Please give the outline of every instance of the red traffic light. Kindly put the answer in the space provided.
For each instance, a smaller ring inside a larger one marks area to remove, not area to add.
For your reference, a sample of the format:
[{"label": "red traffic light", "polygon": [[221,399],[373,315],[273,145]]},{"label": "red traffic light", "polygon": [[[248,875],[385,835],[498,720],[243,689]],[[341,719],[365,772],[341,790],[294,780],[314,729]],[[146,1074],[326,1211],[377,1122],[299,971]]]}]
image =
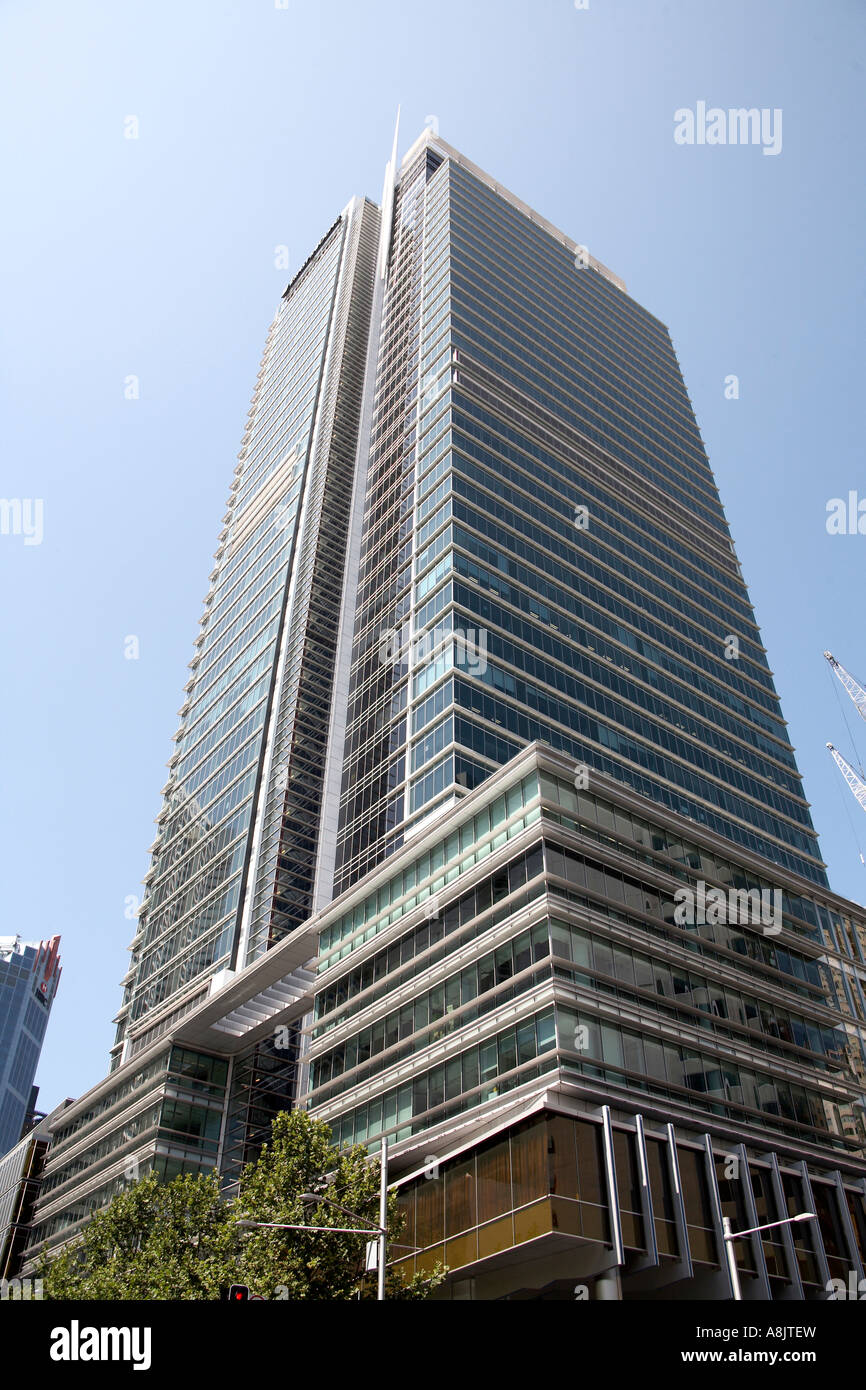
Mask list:
[{"label": "red traffic light", "polygon": [[250,1298],[249,1286],[238,1284],[234,1284],[229,1287],[228,1298],[229,1301],[248,1301]]}]

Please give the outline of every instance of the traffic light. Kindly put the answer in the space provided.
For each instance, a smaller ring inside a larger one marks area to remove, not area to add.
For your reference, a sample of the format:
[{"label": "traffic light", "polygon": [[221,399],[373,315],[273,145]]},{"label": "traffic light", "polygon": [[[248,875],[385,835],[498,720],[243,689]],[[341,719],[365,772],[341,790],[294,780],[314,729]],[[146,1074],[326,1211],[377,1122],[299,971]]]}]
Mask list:
[{"label": "traffic light", "polygon": [[250,1300],[250,1291],[248,1286],[240,1284],[233,1284],[229,1286],[222,1286],[220,1292],[221,1300],[233,1302]]}]

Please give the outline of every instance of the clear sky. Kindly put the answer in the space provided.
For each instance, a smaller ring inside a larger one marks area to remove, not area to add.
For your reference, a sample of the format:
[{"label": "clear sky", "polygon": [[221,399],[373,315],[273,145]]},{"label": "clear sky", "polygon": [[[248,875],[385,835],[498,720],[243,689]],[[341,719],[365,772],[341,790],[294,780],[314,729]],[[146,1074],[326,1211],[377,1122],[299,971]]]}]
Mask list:
[{"label": "clear sky", "polygon": [[[604,0],[440,0],[207,0],[1,0],[0,115],[4,201],[0,253],[0,495],[43,500],[42,544],[0,534],[3,747],[0,934],[61,935],[64,971],[38,1074],[43,1107],[80,1094],[104,1075],[133,923],[123,913],[144,875],[201,606],[266,331],[283,287],[354,193],[379,197],[398,103],[403,111],[401,154],[432,116],[444,137],[622,276],[633,296],[669,325],[720,488],[837,892],[866,901],[865,819],[823,746],[829,738],[851,756],[846,724],[821,652],[827,647],[866,681],[866,640],[861,612],[866,535],[827,535],[826,502],[854,490],[866,500],[862,423],[864,0]],[[782,151],[674,143],[674,112],[698,105],[782,110]],[[847,719],[866,757],[866,730],[846,700]],[[728,375],[739,377],[739,400],[724,398]],[[124,659],[126,638],[138,638],[139,659]],[[288,246],[288,270],[275,264],[279,246]],[[133,375],[140,398],[124,398]]]}]

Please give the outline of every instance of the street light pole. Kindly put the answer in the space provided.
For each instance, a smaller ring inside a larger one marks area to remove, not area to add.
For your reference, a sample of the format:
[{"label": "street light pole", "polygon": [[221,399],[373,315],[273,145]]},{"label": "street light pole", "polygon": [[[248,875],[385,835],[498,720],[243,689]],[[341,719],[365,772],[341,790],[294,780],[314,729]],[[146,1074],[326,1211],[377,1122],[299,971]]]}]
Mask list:
[{"label": "street light pole", "polygon": [[[344,1233],[373,1236],[377,1247],[378,1286],[377,1301],[384,1301],[388,1244],[387,1235],[388,1157],[387,1138],[383,1138],[381,1148],[379,1225],[371,1223],[364,1227],[323,1227],[296,1223],[262,1222],[244,1218],[237,1222],[238,1226],[245,1229],[259,1228],[304,1231],[314,1231],[321,1234]],[[312,1203],[331,1206],[356,1220],[366,1220],[355,1212],[339,1203],[322,1195],[313,1193],[301,1193],[298,1199],[303,1203]],[[417,1251],[418,1247],[398,1245],[394,1247]]]},{"label": "street light pole", "polygon": [[725,1246],[728,1267],[735,1301],[742,1301],[742,1294],[733,1242],[738,1239],[772,1228],[794,1223],[815,1219],[815,1214],[811,1212],[806,1212],[785,1219],[764,1224],[739,1232],[732,1232],[730,1218],[723,1216],[723,1239]]},{"label": "street light pole", "polygon": [[742,1295],[733,1243],[735,1238],[732,1232],[730,1218],[723,1216],[723,1238],[727,1260],[728,1269],[735,1301],[742,1301]]},{"label": "street light pole", "polygon": [[387,1204],[388,1182],[388,1149],[387,1138],[383,1136],[381,1143],[380,1178],[379,1242],[378,1261],[378,1286],[377,1301],[385,1301],[385,1279],[387,1256]]}]

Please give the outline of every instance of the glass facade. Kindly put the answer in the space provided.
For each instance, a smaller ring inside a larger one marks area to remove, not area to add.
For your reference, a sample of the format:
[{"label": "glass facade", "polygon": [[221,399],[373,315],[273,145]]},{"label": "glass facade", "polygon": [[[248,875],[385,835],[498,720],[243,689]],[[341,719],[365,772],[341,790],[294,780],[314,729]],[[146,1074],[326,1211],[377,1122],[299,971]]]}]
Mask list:
[{"label": "glass facade", "polygon": [[622,801],[615,782],[595,777],[593,793],[576,790],[574,770],[539,752],[529,775],[518,764],[447,817],[447,839],[432,826],[424,844],[404,846],[349,911],[334,912],[320,931],[316,1005],[308,1041],[309,1103],[346,1143],[408,1140],[556,1069],[566,1084],[661,1097],[702,1113],[843,1152],[862,1152],[866,1143],[856,1066],[866,1056],[866,1010],[846,1023],[834,994],[834,973],[845,973],[838,951],[843,919],[821,897],[780,890],[781,920],[768,935],[760,920],[679,921],[676,904],[683,884],[719,885],[744,895],[765,891],[773,865],[737,861],[698,830],[689,839],[648,801]]},{"label": "glass facade", "polygon": [[[431,240],[441,224],[442,204],[436,197],[434,174],[442,158],[425,149],[402,175],[395,198],[393,236],[380,335],[375,398],[370,441],[347,724],[340,837],[337,855],[337,891],[380,859],[384,848],[400,842],[406,791],[407,717],[410,676],[403,650],[411,630],[415,537],[414,483],[421,362],[427,339],[421,328],[430,292],[421,304],[435,252]],[[394,647],[394,660],[388,660],[382,645]],[[442,384],[446,385],[451,373],[446,359]]]},{"label": "glass facade", "polygon": [[764,650],[669,334],[614,275],[429,131],[388,174],[382,211],[355,199],[289,286],[268,338],[197,643],[121,1010],[112,1076],[63,1116],[46,1167],[32,1242],[60,1243],[139,1172],[220,1171],[228,1192],[279,1111],[299,1102],[328,1123],[340,1145],[390,1143],[415,1269],[448,1263],[447,1297],[573,1297],[575,1281],[610,1279],[621,1297],[654,1297],[687,1280],[692,1297],[729,1298],[720,1233],[724,1215],[742,1227],[810,1208],[817,1222],[752,1240],[740,1262],[755,1297],[820,1297],[843,1268],[862,1269],[866,1236],[866,916],[830,891]]},{"label": "glass facade", "polygon": [[0,1158],[18,1144],[28,1112],[33,1083],[52,1005],[60,978],[59,937],[55,936],[48,941],[25,943],[17,937],[0,937]]},{"label": "glass facade", "polygon": [[10,1280],[17,1275],[31,1233],[34,1208],[40,1186],[40,1175],[50,1143],[50,1134],[45,1124],[40,1119],[16,1145],[0,1158],[0,1281]]},{"label": "glass facade", "polygon": [[154,1169],[169,1179],[181,1173],[211,1172],[216,1166],[226,1098],[228,1061],[174,1045],[120,1084],[105,1091],[97,1105],[58,1122],[41,1186],[38,1211],[31,1237],[32,1244],[53,1243],[77,1234],[92,1214],[146,1173]]},{"label": "glass facade", "polygon": [[132,1058],[159,1039],[206,994],[209,981],[220,969],[240,969],[297,927],[312,911],[325,756],[333,693],[334,664],[378,230],[378,210],[358,199],[337,221],[288,287],[271,327],[239,457],[176,740],[118,1023],[114,1063]]},{"label": "glass facade", "polygon": [[397,192],[392,256],[377,374],[377,410],[371,447],[342,807],[338,888],[345,888],[397,847],[419,818],[461,796],[530,741],[546,742],[746,848],[824,885],[816,839],[760,637],[668,332],[608,274],[577,268],[572,247],[435,139],[405,161]]},{"label": "glass facade", "polygon": [[[613,1227],[622,1244],[623,1297],[662,1297],[678,1277],[686,1258],[705,1297],[730,1297],[725,1281],[721,1219],[729,1216],[735,1229],[772,1222],[804,1209],[804,1170],[791,1164],[780,1165],[775,1153],[737,1156],[744,1168],[733,1176],[732,1156],[706,1143],[673,1142],[670,1135],[632,1124],[610,1127],[615,1201],[606,1161],[603,1123],[549,1111],[507,1129],[398,1186],[405,1226],[401,1241],[418,1249],[399,1263],[409,1274],[447,1263],[459,1288],[462,1272],[471,1269],[482,1288],[473,1294],[511,1298],[539,1297],[575,1301],[575,1279],[587,1278],[586,1293],[599,1272],[599,1254],[614,1243]],[[824,1299],[827,1278],[845,1280],[866,1256],[866,1200],[862,1187],[853,1180],[834,1182],[807,1172],[819,1220],[794,1229],[789,1242],[775,1229],[738,1244],[738,1268],[746,1297]],[[536,1264],[546,1244],[560,1250],[566,1237],[572,1274],[553,1255],[543,1268],[543,1287],[523,1289],[514,1279],[496,1289],[496,1256],[514,1258],[516,1247],[534,1241]]]}]

